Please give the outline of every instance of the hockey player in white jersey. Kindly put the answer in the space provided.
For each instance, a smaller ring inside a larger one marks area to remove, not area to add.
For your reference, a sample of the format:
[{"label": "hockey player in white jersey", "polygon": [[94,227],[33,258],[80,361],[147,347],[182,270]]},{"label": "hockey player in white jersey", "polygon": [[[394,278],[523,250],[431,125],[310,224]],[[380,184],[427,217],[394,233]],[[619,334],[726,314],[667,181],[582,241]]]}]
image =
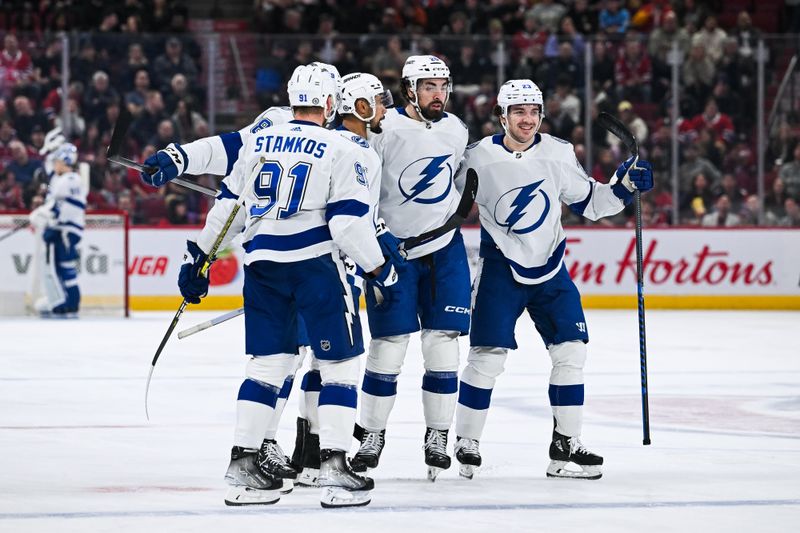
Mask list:
[{"label": "hockey player in white jersey", "polygon": [[[210,174],[225,176],[229,175],[240,154],[240,148],[251,137],[270,127],[287,123],[293,119],[291,108],[275,106],[263,111],[250,125],[237,131],[203,138],[187,144],[172,143],[145,160],[143,165],[158,168],[154,174],[141,173],[142,180],[149,185],[159,187],[186,173],[193,175]],[[264,467],[284,478],[284,492],[291,491],[292,484],[289,480],[295,478],[299,484],[315,485],[319,467],[318,435],[309,431],[308,416],[316,418],[314,401],[303,404],[303,413],[297,421],[297,434],[291,462],[276,440],[278,425],[294,383],[294,378],[310,350],[304,321],[299,316],[298,337],[297,341],[301,357],[297,357],[297,368],[287,377],[279,395],[275,409],[276,415],[266,430],[259,459]],[[332,78],[337,88],[335,98],[337,107],[341,99],[341,77],[335,66],[315,61],[308,66],[317,67]],[[230,197],[227,179],[221,183],[221,198]],[[326,125],[331,126],[336,114],[326,118]],[[311,375],[311,387],[316,388],[315,376]],[[305,379],[302,387],[308,386]]]},{"label": "hockey player in white jersey", "polygon": [[[459,359],[458,336],[469,331],[470,280],[468,264],[462,237],[458,229],[409,251],[407,263],[399,267],[400,283],[389,289],[367,288],[366,295],[371,341],[362,388],[361,426],[364,430],[359,450],[353,459],[353,468],[362,471],[376,467],[385,442],[387,421],[396,397],[397,383],[411,333],[421,330],[425,374],[421,385],[425,421],[424,456],[430,480],[452,463],[445,447],[455,408]],[[461,194],[454,178],[468,140],[468,132],[461,120],[444,111],[452,85],[449,69],[441,59],[433,56],[410,56],[403,67],[401,89],[408,104],[388,112],[382,126],[384,132],[369,138],[382,160],[381,194],[378,212],[397,237],[405,239],[441,226],[456,209]]]},{"label": "hockey player in white jersey", "polygon": [[230,197],[216,202],[196,243],[190,241],[179,279],[181,294],[194,304],[208,292],[208,279],[199,273],[213,243],[237,203],[244,203],[226,240],[243,228],[245,255],[244,307],[245,311],[246,351],[250,358],[238,398],[236,432],[226,479],[231,486],[225,501],[228,505],[269,504],[278,500],[282,481],[260,467],[256,457],[285,379],[296,367],[296,322],[298,313],[305,317],[322,383],[319,399],[321,504],[325,507],[367,505],[374,483],[353,473],[346,460],[355,414],[360,355],[363,351],[360,321],[340,253],[345,253],[364,269],[375,285],[387,288],[398,281],[393,261],[382,254],[369,213],[369,189],[362,168],[362,150],[358,144],[320,126],[334,113],[336,86],[316,67],[297,68],[289,83],[289,98],[295,119],[250,137],[244,145],[228,179]]},{"label": "hockey player in white jersey", "polygon": [[80,304],[80,292],[78,284],[78,244],[82,239],[88,190],[84,181],[75,170],[78,164],[78,149],[70,143],[63,142],[47,157],[53,167],[45,203],[33,211],[30,216],[31,223],[40,233],[45,245],[44,263],[42,278],[44,295],[35,304],[36,309],[42,316],[65,317],[76,317]]},{"label": "hockey player in white jersey", "polygon": [[517,319],[527,309],[552,359],[549,394],[555,425],[549,452],[551,462],[547,470],[548,477],[596,479],[601,477],[602,458],[583,447],[580,439],[584,398],[584,367],[588,334],[579,294],[564,264],[566,237],[561,224],[561,201],[578,214],[594,220],[620,212],[631,199],[635,190],[646,191],[653,187],[651,166],[648,162],[631,158],[620,165],[609,184],[601,184],[587,176],[577,159],[570,143],[538,131],[544,112],[542,92],[530,79],[507,81],[499,90],[496,112],[506,133],[487,137],[467,148],[463,169],[474,168],[480,179],[476,202],[479,206],[481,227],[480,270],[473,288],[472,323],[468,364],[461,377],[456,422],[456,454],[462,476],[470,478],[481,463],[479,444],[496,378],[503,370],[508,350],[517,348],[514,333]]}]

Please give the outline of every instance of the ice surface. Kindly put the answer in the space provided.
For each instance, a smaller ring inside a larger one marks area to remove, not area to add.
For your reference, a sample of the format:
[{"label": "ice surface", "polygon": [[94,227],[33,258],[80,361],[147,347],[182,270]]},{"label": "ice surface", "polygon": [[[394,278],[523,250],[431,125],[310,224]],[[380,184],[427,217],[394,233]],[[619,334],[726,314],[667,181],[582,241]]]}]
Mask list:
[{"label": "ice surface", "polygon": [[[150,395],[151,422],[145,420],[143,402],[145,377],[155,349],[172,314],[145,313],[128,320],[92,318],[69,321],[7,319],[0,322],[0,532],[55,531],[326,531],[553,531],[796,531],[800,516],[800,314],[788,312],[648,312],[648,336],[652,446],[642,446],[636,311],[587,311],[591,341],[586,371],[585,445],[605,457],[604,477],[598,481],[546,479],[551,420],[547,397],[549,357],[529,321],[522,319],[516,331],[521,349],[512,354],[494,392],[492,407],[481,446],[485,467],[472,481],[459,479],[455,465],[434,483],[426,482],[421,445],[424,432],[420,394],[422,370],[418,336],[412,339],[392,416],[371,506],[359,510],[321,510],[316,489],[297,489],[272,507],[225,508],[223,477],[231,444],[236,393],[244,371],[243,320],[239,318],[181,341],[173,336],[156,368]],[[299,388],[296,384],[281,424],[278,440],[291,454]],[[211,317],[211,313],[186,313],[179,330]]]}]

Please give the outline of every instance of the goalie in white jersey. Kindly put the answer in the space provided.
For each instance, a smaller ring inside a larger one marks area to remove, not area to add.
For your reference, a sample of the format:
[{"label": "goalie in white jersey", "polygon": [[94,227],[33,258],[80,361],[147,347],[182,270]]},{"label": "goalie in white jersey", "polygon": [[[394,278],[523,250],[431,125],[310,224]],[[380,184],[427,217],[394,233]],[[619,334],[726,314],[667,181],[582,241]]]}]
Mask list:
[{"label": "goalie in white jersey", "polygon": [[[291,490],[292,484],[290,480],[296,478],[297,483],[315,485],[319,467],[319,442],[316,427],[316,401],[321,387],[318,370],[313,369],[302,378],[303,397],[300,402],[301,412],[297,420],[297,433],[291,463],[285,455],[276,438],[279,422],[294,383],[295,375],[311,351],[304,321],[299,315],[297,344],[300,355],[297,359],[297,366],[287,378],[280,392],[275,409],[276,414],[266,429],[259,460],[263,467],[284,477],[284,492]],[[184,174],[198,175],[205,174],[228,176],[241,153],[240,149],[249,138],[262,132],[267,128],[287,123],[294,118],[290,107],[274,106],[264,111],[249,125],[239,130],[203,138],[186,144],[173,143],[145,159],[144,165],[159,169],[153,174],[142,172],[141,177],[146,184],[159,187]],[[341,78],[335,66],[318,62],[308,64],[318,68],[333,79],[337,87],[336,101],[338,106],[341,101]],[[219,199],[232,197],[227,179],[221,182]],[[332,126],[336,114],[327,118],[327,126]]]},{"label": "goalie in white jersey", "polygon": [[73,144],[63,143],[50,154],[48,160],[53,167],[45,203],[30,214],[31,224],[40,232],[45,245],[45,258],[42,279],[44,296],[36,302],[35,307],[43,316],[66,317],[75,317],[79,309],[81,296],[78,284],[78,264],[79,258],[78,245],[82,238],[85,221],[85,213],[88,190],[85,182],[75,170],[78,164],[78,150]]},{"label": "goalie in white jersey", "polygon": [[[454,230],[408,252],[408,263],[399,266],[400,281],[395,287],[379,290],[369,287],[365,294],[372,338],[362,388],[361,426],[364,430],[359,451],[353,459],[353,468],[360,471],[376,467],[384,445],[387,421],[396,397],[397,383],[411,333],[422,330],[421,335],[425,373],[422,384],[423,407],[426,424],[424,451],[429,478],[433,480],[441,469],[449,468],[451,460],[446,451],[448,433],[455,410],[459,355],[457,338],[469,330],[470,277],[466,253],[460,231]],[[382,125],[383,133],[368,138],[382,159],[381,193],[378,212],[396,236],[402,239],[412,237],[441,226],[456,211],[462,187],[454,178],[468,140],[468,132],[461,119],[444,112],[452,84],[449,70],[442,60],[433,56],[410,56],[403,67],[403,91],[408,104],[389,111]]]},{"label": "goalie in white jersey", "polygon": [[245,304],[246,352],[251,356],[237,402],[237,422],[230,464],[226,477],[231,487],[225,502],[232,505],[273,503],[278,500],[281,481],[257,465],[258,451],[285,379],[296,367],[297,315],[304,315],[322,381],[319,399],[321,503],[325,508],[369,504],[373,481],[353,474],[344,457],[349,448],[356,407],[356,386],[363,343],[359,318],[340,251],[362,266],[375,285],[387,288],[397,281],[395,266],[382,253],[370,215],[370,197],[360,145],[320,126],[335,113],[336,86],[317,67],[298,67],[289,82],[289,98],[295,119],[284,125],[270,127],[247,139],[228,179],[230,198],[221,198],[211,210],[197,243],[190,242],[179,280],[182,295],[190,302],[198,302],[208,291],[208,279],[199,274],[209,249],[237,203],[243,203],[227,240],[243,228],[245,255],[244,300]]},{"label": "goalie in white jersey", "polygon": [[548,350],[552,361],[549,394],[555,424],[547,476],[595,479],[600,478],[603,458],[584,449],[580,440],[584,394],[583,370],[588,334],[579,294],[564,264],[566,236],[561,224],[561,201],[575,212],[592,220],[618,213],[631,201],[634,190],[646,191],[653,187],[650,163],[629,159],[620,166],[609,184],[601,184],[587,176],[577,159],[570,143],[538,131],[544,112],[542,93],[531,80],[510,80],[499,90],[496,112],[506,133],[485,138],[467,148],[463,169],[474,168],[480,179],[476,202],[479,206],[481,230],[481,266],[473,288],[472,323],[468,364],[461,377],[456,422],[457,441],[455,448],[461,475],[470,478],[481,463],[479,444],[496,378],[503,370],[508,350],[517,348],[514,333],[517,318],[527,310]]}]

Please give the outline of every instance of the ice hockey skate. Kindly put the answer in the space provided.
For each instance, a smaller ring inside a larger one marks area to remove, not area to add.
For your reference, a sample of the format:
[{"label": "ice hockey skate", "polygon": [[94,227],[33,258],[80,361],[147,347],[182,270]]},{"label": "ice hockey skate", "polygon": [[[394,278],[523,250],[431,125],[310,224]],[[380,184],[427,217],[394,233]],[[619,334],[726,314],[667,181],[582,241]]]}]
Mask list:
[{"label": "ice hockey skate", "polygon": [[578,479],[600,479],[602,475],[601,467],[603,463],[603,458],[587,450],[583,445],[578,437],[567,437],[554,430],[552,442],[549,449],[549,453],[551,461],[547,469],[547,477]]},{"label": "ice hockey skate", "polygon": [[353,471],[346,459],[344,451],[325,449],[320,452],[321,463],[319,479],[319,483],[322,488],[321,495],[321,507],[326,508],[365,506],[371,502],[371,491],[374,487],[374,481],[370,478],[360,476]]},{"label": "ice hockey skate", "polygon": [[469,479],[472,479],[479,469],[482,463],[482,459],[479,450],[479,444],[478,440],[458,437],[454,447],[455,456],[459,463],[459,476]]},{"label": "ice hockey skate", "polygon": [[262,444],[257,460],[261,469],[271,474],[275,477],[282,479],[283,485],[281,490],[281,494],[287,494],[292,492],[294,485],[293,481],[297,476],[298,472],[292,465],[280,446],[274,439],[265,439]]},{"label": "ice hockey skate", "polygon": [[224,478],[231,486],[225,498],[225,504],[231,506],[258,505],[275,504],[280,498],[280,490],[282,486],[282,480],[262,470],[257,462],[258,450],[234,446],[231,452],[231,461]]},{"label": "ice hockey skate", "polygon": [[425,443],[423,447],[425,456],[425,462],[428,467],[428,471],[427,476],[430,481],[434,482],[441,471],[448,469],[451,465],[451,459],[446,452],[448,436],[448,430],[436,430],[429,427],[426,428]]},{"label": "ice hockey skate", "polygon": [[302,486],[319,487],[318,480],[320,466],[319,443],[319,436],[310,432],[310,427],[308,422],[305,418],[297,417],[297,431],[295,447],[291,460],[291,464],[298,473],[294,481],[295,486]]},{"label": "ice hockey skate", "polygon": [[372,432],[364,430],[361,436],[361,444],[358,451],[351,461],[352,469],[357,472],[366,472],[377,467],[379,462],[380,456],[385,445],[385,429],[378,432]]}]

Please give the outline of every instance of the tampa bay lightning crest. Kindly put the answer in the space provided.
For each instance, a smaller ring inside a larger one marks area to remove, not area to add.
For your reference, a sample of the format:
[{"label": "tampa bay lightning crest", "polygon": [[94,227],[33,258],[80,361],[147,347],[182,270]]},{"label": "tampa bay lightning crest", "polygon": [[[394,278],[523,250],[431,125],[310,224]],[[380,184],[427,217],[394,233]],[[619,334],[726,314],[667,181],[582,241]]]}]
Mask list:
[{"label": "tampa bay lightning crest", "polygon": [[495,222],[500,226],[507,228],[507,233],[524,234],[532,232],[542,225],[550,211],[550,200],[545,192],[538,187],[545,181],[541,180],[530,184],[510,190],[500,197],[495,206],[494,211]]},{"label": "tampa bay lightning crest", "polygon": [[422,158],[410,163],[402,172],[398,181],[398,186],[401,193],[405,198],[404,203],[411,201],[422,204],[435,204],[447,198],[453,183],[453,169],[448,160],[452,155],[443,155]]}]

